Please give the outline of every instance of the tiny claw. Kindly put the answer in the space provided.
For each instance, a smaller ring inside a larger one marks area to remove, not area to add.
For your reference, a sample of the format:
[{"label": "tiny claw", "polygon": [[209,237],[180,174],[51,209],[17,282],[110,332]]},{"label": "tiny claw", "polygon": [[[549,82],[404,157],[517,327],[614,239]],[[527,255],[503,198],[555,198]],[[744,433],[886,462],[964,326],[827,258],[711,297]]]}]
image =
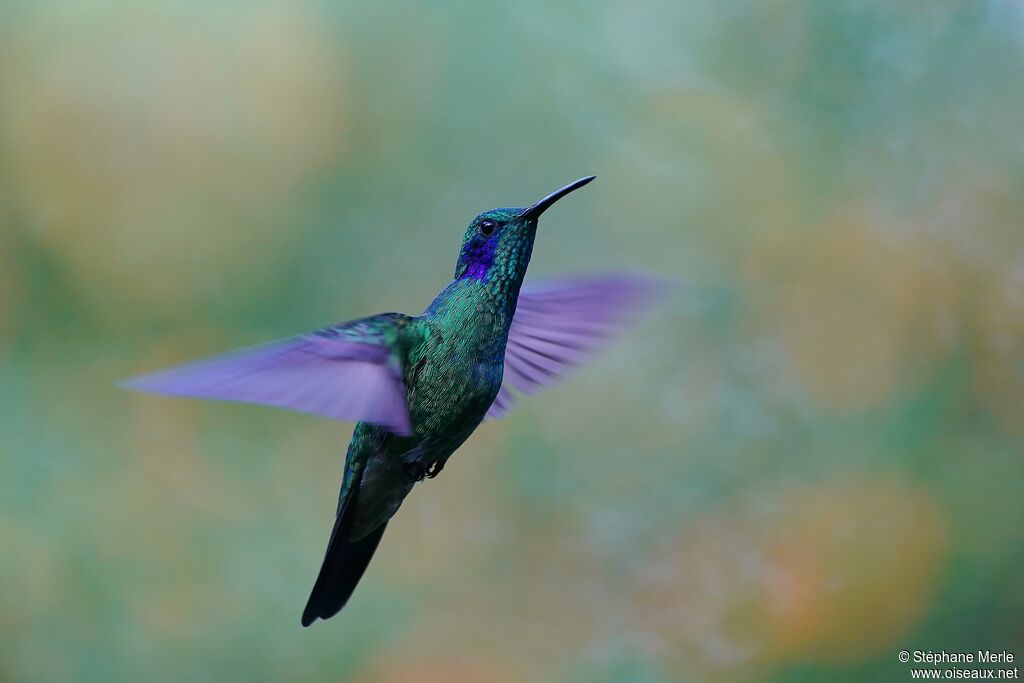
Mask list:
[{"label": "tiny claw", "polygon": [[434,461],[425,472],[425,476],[430,479],[435,478],[443,470],[444,466],[444,461]]}]

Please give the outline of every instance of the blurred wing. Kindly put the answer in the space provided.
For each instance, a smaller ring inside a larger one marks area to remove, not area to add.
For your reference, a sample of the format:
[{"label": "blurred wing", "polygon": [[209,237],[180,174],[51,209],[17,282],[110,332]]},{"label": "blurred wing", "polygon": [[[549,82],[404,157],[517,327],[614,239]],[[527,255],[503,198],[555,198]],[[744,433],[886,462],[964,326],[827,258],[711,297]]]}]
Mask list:
[{"label": "blurred wing", "polygon": [[520,293],[506,348],[503,383],[487,415],[491,418],[501,417],[516,402],[512,388],[525,393],[534,393],[557,381],[608,343],[613,336],[653,301],[664,286],[663,282],[648,276],[625,274],[615,274],[582,279],[547,283],[533,287],[525,286]]},{"label": "blurred wing", "polygon": [[377,325],[364,330],[373,318],[351,324],[328,328],[314,333],[228,353],[128,380],[121,385],[141,392],[186,397],[246,402],[284,408],[340,420],[365,421],[382,425],[399,434],[410,434],[411,430],[400,366],[382,339]]}]

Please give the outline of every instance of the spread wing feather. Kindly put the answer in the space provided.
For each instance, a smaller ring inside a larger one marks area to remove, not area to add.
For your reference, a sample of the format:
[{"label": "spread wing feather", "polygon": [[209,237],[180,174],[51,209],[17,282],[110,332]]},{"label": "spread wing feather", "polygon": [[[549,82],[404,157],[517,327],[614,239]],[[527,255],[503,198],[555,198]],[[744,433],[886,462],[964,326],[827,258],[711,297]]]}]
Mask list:
[{"label": "spread wing feather", "polygon": [[399,434],[409,434],[411,430],[400,364],[392,354],[382,329],[398,322],[392,313],[240,350],[163,370],[126,381],[121,386],[144,392],[174,396],[235,401],[279,407],[340,420],[365,421],[382,425]]},{"label": "spread wing feather", "polygon": [[614,274],[581,279],[556,281],[536,286],[524,286],[519,296],[506,347],[503,384],[487,416],[496,419],[506,413],[516,401],[513,389],[527,394],[534,393],[556,382],[603,347],[654,300],[663,287],[663,282],[648,276],[632,274]]}]

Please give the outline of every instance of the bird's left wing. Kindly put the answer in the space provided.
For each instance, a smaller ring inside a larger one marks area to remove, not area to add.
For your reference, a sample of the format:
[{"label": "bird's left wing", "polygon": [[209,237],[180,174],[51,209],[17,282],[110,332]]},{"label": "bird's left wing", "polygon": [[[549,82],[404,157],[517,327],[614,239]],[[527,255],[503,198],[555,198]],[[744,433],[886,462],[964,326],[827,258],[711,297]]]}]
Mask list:
[{"label": "bird's left wing", "polygon": [[523,286],[509,332],[505,355],[504,378],[498,394],[487,414],[490,419],[503,416],[515,402],[513,389],[526,393],[534,393],[559,380],[573,368],[586,360],[604,345],[663,291],[666,282],[653,277],[634,274],[612,274],[581,279],[552,282],[536,286]]},{"label": "bird's left wing", "polygon": [[400,314],[383,314],[258,346],[247,348],[135,378],[121,384],[127,388],[155,394],[246,402],[284,408],[340,420],[365,421],[381,425],[399,434],[409,434],[411,429],[402,376],[401,360],[394,353],[395,342],[409,318]]}]

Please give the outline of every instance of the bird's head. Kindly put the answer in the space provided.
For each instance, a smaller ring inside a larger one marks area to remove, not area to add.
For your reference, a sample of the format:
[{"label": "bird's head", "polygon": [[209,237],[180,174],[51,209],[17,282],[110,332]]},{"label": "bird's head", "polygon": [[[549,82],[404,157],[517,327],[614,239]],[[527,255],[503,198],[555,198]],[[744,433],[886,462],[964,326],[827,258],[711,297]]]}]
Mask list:
[{"label": "bird's head", "polygon": [[480,214],[469,225],[465,235],[455,274],[455,280],[470,278],[488,282],[515,284],[517,290],[526,271],[531,255],[539,217],[548,208],[562,197],[594,180],[595,176],[588,176],[559,189],[531,206],[523,208],[498,208]]}]

